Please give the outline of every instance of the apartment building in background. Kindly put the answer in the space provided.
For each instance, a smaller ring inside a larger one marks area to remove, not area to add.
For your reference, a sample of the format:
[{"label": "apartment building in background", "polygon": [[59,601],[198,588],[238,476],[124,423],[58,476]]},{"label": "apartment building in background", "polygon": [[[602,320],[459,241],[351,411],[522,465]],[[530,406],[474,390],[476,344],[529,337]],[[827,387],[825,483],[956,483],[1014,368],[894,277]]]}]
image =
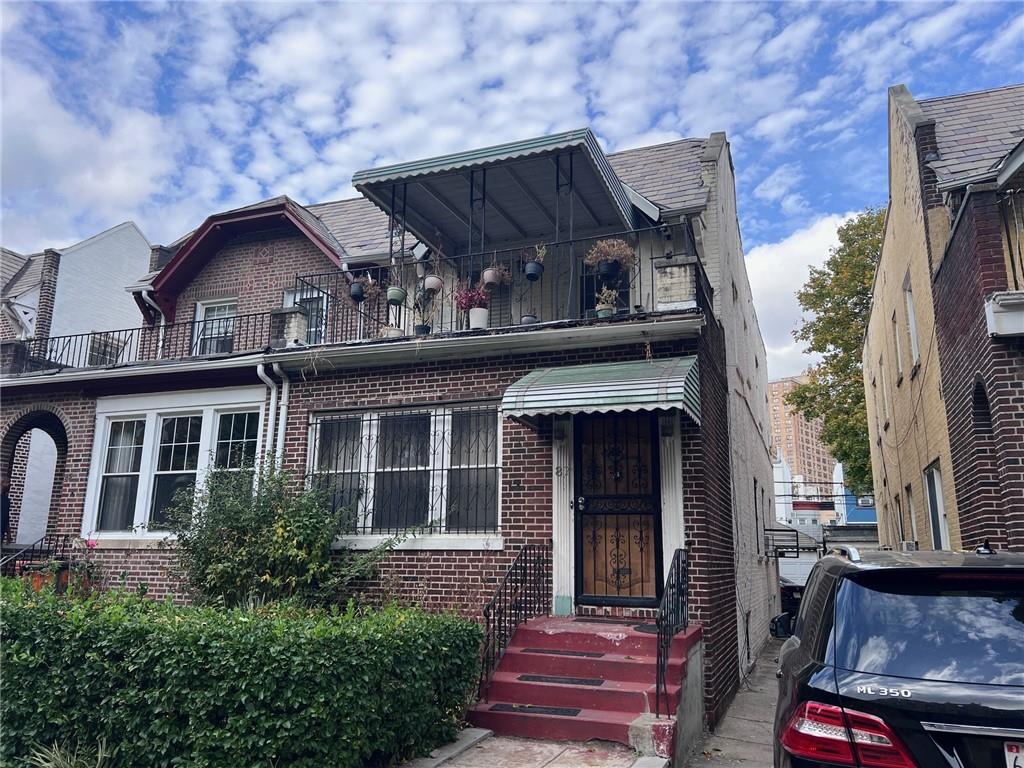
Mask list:
[{"label": "apartment building in background", "polygon": [[798,376],[778,379],[769,382],[769,409],[772,443],[776,456],[784,459],[795,482],[803,487],[808,495],[830,496],[832,492],[833,473],[837,463],[821,440],[821,419],[809,420],[786,403],[785,396],[804,380]]},{"label": "apartment building in background", "polygon": [[898,548],[945,549],[975,548],[987,542],[996,548],[1024,549],[1024,278],[1020,236],[1024,225],[1024,85],[918,100],[902,84],[889,89],[889,199],[881,254],[872,289],[872,306],[863,351],[863,367],[880,542]]}]

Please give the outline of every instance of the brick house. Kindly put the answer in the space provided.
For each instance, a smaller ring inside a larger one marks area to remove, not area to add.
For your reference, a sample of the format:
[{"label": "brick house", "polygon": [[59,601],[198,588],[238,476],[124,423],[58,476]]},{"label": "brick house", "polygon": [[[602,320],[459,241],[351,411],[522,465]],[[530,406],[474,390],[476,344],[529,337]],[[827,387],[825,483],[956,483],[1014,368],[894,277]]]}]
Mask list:
[{"label": "brick house", "polygon": [[880,543],[926,549],[973,549],[988,541],[996,548],[1024,550],[1024,407],[1024,264],[1021,253],[1021,231],[1024,226],[1021,161],[1024,156],[1024,86],[1016,86],[916,101],[903,85],[889,89],[890,198],[881,258],[875,278],[872,311],[864,349],[864,366]]},{"label": "brick house", "polygon": [[[118,288],[128,284],[146,267],[151,245],[136,225],[129,220],[72,245],[25,256],[7,248],[0,249],[0,358],[5,367],[26,365],[25,356],[33,350],[27,339],[42,346],[47,338],[66,339],[73,344],[89,338],[93,346],[86,352],[96,363],[107,353],[102,335],[77,336],[108,328],[140,324],[138,310],[129,293]],[[18,459],[11,479],[16,503],[10,512],[20,542],[35,542],[45,531],[56,452],[54,442],[41,430],[31,430],[18,444]]]},{"label": "brick house", "polygon": [[[283,196],[212,216],[178,242],[152,249],[149,274],[131,286],[146,323],[139,329],[103,332],[117,357],[100,366],[60,344],[6,372],[0,459],[9,468],[16,438],[33,426],[49,431],[60,448],[48,532],[93,537],[109,583],[146,584],[149,594],[180,596],[170,570],[174,553],[158,546],[164,534],[148,530],[176,489],[196,482],[210,467],[263,456],[308,481],[324,483],[334,503],[354,509],[357,519],[343,544],[363,549],[410,527],[419,531],[390,555],[370,589],[474,616],[514,576],[545,584],[539,612],[569,623],[574,616],[619,621],[635,655],[618,658],[619,667],[642,665],[632,698],[609,698],[599,716],[585,707],[547,713],[547,734],[628,739],[632,718],[651,713],[655,635],[636,629],[663,613],[672,577],[688,598],[689,628],[671,643],[669,699],[674,712],[685,697],[681,677],[688,662],[693,709],[714,724],[764,640],[777,604],[777,570],[762,541],[773,515],[764,352],[743,263],[729,145],[721,134],[605,155],[588,129],[359,172],[352,179],[360,198],[303,206]],[[474,716],[504,730],[538,733],[543,713],[523,714],[518,696],[552,696],[544,681],[517,693],[500,665],[491,690],[509,709],[484,705]],[[582,622],[555,632],[569,644],[608,636],[606,624]],[[594,688],[563,684],[558,694],[590,696]],[[664,729],[651,728],[658,750],[665,751]]]}]

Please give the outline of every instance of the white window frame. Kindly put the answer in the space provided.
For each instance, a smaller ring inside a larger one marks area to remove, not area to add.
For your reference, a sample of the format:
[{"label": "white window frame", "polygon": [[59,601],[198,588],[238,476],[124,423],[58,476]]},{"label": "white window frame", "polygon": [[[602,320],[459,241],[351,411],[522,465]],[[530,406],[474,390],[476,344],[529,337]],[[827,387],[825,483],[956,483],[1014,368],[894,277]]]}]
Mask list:
[{"label": "white window frame", "polygon": [[[201,415],[200,449],[196,477],[197,486],[201,484],[214,465],[219,416],[225,413],[251,411],[258,412],[256,456],[260,457],[263,447],[264,416],[266,387],[258,386],[98,398],[92,454],[82,524],[82,536],[100,541],[139,540],[162,540],[170,535],[165,529],[149,531],[148,525],[153,496],[159,448],[161,420],[165,417]],[[132,530],[97,531],[101,484],[111,423],[126,420],[141,420],[146,422]]]},{"label": "white window frame", "polygon": [[896,371],[899,379],[903,378],[903,366],[902,347],[899,336],[900,336],[898,324],[898,315],[895,309],[892,314],[891,321],[892,339],[893,337],[896,366]]},{"label": "white window frame", "polygon": [[[934,549],[948,550],[951,546],[948,525],[948,520],[945,508],[941,469],[938,460],[925,469],[923,473],[926,502],[928,511],[929,525],[932,529],[931,541]],[[929,487],[930,475],[933,486]],[[936,522],[938,523],[936,531]]]},{"label": "white window frame", "polygon": [[[208,354],[217,354],[217,352],[201,352],[202,343],[205,338],[218,339],[224,336],[216,336],[204,337],[201,332],[206,328],[207,316],[210,310],[227,306],[235,306],[234,314],[229,316],[232,321],[230,334],[233,342],[237,327],[236,322],[239,314],[238,309],[238,297],[226,297],[211,300],[196,302],[193,325],[192,351],[193,355]],[[215,322],[229,318],[215,318],[210,322]]]},{"label": "white window frame", "polygon": [[[397,549],[425,550],[436,549],[465,550],[503,550],[502,522],[503,432],[505,426],[499,401],[482,403],[460,403],[412,405],[406,407],[347,413],[331,412],[318,413],[312,417],[307,438],[307,478],[312,478],[317,471],[314,465],[320,426],[324,421],[345,417],[360,418],[360,438],[375,446],[377,441],[373,432],[379,428],[380,417],[403,413],[429,413],[431,417],[430,434],[436,434],[439,428],[449,439],[440,441],[431,439],[429,472],[431,501],[427,514],[429,524],[440,531],[428,534],[411,536],[398,544]],[[442,449],[450,449],[452,416],[453,412],[472,407],[493,407],[496,412],[496,454],[494,467],[497,471],[496,523],[494,531],[478,533],[451,533],[444,530],[448,478],[449,470],[488,467],[493,465],[454,465],[440,458]],[[365,503],[360,506],[367,512],[358,523],[371,528],[374,505],[374,490],[377,471],[375,451],[364,451],[360,457],[359,474],[364,480]],[[391,534],[358,533],[339,537],[336,546],[361,550],[370,549],[391,538]]]},{"label": "white window frame", "polygon": [[907,314],[908,322],[908,334],[910,342],[912,359],[912,365],[917,365],[920,361],[920,353],[915,311],[913,299],[913,293],[911,280],[909,272],[905,276],[903,287],[903,291]]},{"label": "white window frame", "polygon": [[[285,289],[282,304],[284,308],[295,306],[302,300],[319,299],[322,303],[319,327],[308,324],[310,319],[307,313],[307,332],[305,341],[307,345],[313,345],[326,343],[327,335],[329,298],[328,293],[320,291],[304,295],[295,289]],[[310,341],[310,334],[315,331],[320,335],[320,341]]]}]

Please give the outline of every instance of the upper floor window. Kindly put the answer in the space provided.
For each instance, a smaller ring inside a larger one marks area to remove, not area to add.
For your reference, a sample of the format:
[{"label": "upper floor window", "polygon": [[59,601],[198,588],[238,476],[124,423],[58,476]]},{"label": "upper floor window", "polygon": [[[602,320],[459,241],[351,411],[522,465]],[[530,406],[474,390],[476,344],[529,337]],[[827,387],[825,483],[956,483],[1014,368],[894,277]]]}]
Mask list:
[{"label": "upper floor window", "polygon": [[897,313],[894,311],[891,318],[891,328],[896,364],[896,369],[898,376],[902,377],[903,373],[903,363],[902,352],[898,328]]},{"label": "upper floor window", "polygon": [[908,272],[904,280],[903,290],[906,307],[908,322],[908,334],[910,342],[911,356],[912,364],[917,365],[920,361],[919,341],[916,323],[916,317],[911,280]]},{"label": "upper floor window", "polygon": [[305,310],[307,322],[306,344],[311,345],[323,344],[326,337],[327,315],[327,294],[322,292],[311,293],[305,292],[298,292],[294,289],[289,289],[284,292],[283,307],[300,306]]},{"label": "upper floor window", "polygon": [[942,477],[938,460],[924,470],[924,482],[931,528],[933,549],[950,549],[950,542],[947,517],[945,509],[943,494]]},{"label": "upper floor window", "polygon": [[391,534],[409,530],[424,530],[431,533],[473,533],[497,530],[500,474],[498,410],[494,405],[474,406],[457,406],[327,415],[319,417],[314,424],[310,454],[311,480],[326,490],[336,509],[346,508],[350,514],[348,526],[353,534]]},{"label": "upper floor window", "polygon": [[217,301],[201,302],[196,305],[194,338],[195,354],[199,355],[232,353],[235,323],[238,308],[237,299],[222,299]]},{"label": "upper floor window", "polygon": [[[213,467],[252,473],[258,454],[264,389],[259,387],[104,398],[98,399],[96,435],[83,524],[83,536],[95,532],[102,534],[146,533],[165,524],[171,504],[180,490],[194,488]],[[165,535],[155,529],[153,535]]]}]

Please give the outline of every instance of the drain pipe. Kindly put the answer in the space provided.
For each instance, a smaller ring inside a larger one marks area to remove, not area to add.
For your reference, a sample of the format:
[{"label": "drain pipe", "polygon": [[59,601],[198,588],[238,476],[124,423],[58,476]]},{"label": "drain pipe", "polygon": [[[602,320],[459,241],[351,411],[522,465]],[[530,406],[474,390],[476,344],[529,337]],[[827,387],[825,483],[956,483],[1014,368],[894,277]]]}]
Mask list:
[{"label": "drain pipe", "polygon": [[257,374],[262,381],[266,384],[270,392],[270,402],[268,419],[266,432],[268,445],[264,452],[264,456],[268,455],[274,447],[275,433],[275,425],[277,412],[278,392],[278,385],[266,372],[266,368],[264,363],[259,363],[257,367]]},{"label": "drain pipe", "polygon": [[165,333],[166,319],[163,311],[153,298],[152,291],[144,291],[141,291],[142,299],[156,311],[160,319],[160,325],[158,341],[157,355],[158,359],[162,359],[163,355],[164,337]]},{"label": "drain pipe", "polygon": [[279,469],[282,463],[285,442],[285,438],[290,390],[290,379],[281,367],[279,363],[273,363],[273,372],[282,380],[282,386],[280,404],[280,411],[277,426],[277,440],[275,456],[275,466]]}]

